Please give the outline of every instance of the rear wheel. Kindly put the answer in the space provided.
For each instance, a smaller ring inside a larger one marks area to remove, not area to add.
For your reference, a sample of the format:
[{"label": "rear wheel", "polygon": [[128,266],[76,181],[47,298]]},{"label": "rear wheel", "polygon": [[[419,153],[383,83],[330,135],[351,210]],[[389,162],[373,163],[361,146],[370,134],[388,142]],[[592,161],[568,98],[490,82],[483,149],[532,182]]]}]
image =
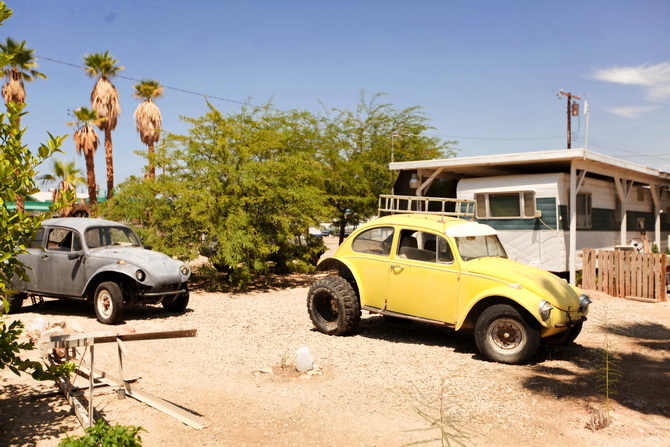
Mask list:
[{"label": "rear wheel", "polygon": [[115,324],[123,321],[124,305],[123,294],[120,287],[115,282],[103,282],[96,289],[94,297],[94,305],[97,318],[102,324]]},{"label": "rear wheel", "polygon": [[309,290],[307,301],[308,312],[313,323],[318,330],[328,335],[346,335],[355,332],[360,322],[361,313],[360,304],[354,290],[347,280],[338,276],[330,276],[317,280]]},{"label": "rear wheel", "polygon": [[9,304],[9,313],[15,313],[19,311],[22,306],[23,302],[27,297],[27,294],[23,293],[15,293],[11,294],[4,295],[4,299],[5,298]]},{"label": "rear wheel", "polygon": [[510,364],[520,364],[526,362],[535,355],[539,347],[541,338],[537,323],[530,316],[523,314],[512,306],[504,304],[497,304],[486,309],[477,320],[475,327],[475,340],[479,351],[487,360]]}]

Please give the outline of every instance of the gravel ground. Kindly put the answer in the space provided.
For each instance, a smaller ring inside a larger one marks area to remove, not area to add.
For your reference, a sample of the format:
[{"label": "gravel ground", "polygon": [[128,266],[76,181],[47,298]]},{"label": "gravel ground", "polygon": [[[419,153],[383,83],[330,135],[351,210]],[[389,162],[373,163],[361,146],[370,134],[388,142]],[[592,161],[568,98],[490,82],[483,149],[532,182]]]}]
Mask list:
[{"label": "gravel ground", "polygon": [[[420,323],[392,323],[364,312],[359,333],[348,337],[327,336],[314,330],[306,311],[307,281],[297,276],[295,286],[233,294],[193,292],[187,313],[172,316],[159,307],[129,308],[124,324],[112,327],[99,324],[89,303],[49,301],[12,316],[29,326],[40,314],[52,324],[59,321],[80,325],[84,331],[143,332],[196,328],[196,338],[126,342],[125,377],[140,377],[136,385],[201,416],[207,427],[198,431],[132,398],[118,400],[113,392],[97,393],[93,403],[110,423],[139,425],[148,430],[142,436],[145,446],[256,446],[399,446],[425,440],[435,440],[425,445],[439,445],[440,424],[451,442],[458,440],[469,446],[567,445],[622,446],[670,446],[670,360],[670,303],[650,304],[617,299],[595,293],[591,316],[575,345],[543,349],[530,365],[512,366],[486,362],[477,354],[471,336]],[[3,393],[0,397],[0,445],[56,446],[65,433],[83,433],[63,396],[35,399],[37,393],[54,387],[0,370]],[[597,432],[585,428],[592,414],[605,408],[594,371],[602,363],[599,350],[607,343],[612,346],[622,375],[611,403],[613,425]],[[292,368],[297,348],[309,346],[317,366],[310,374],[299,374]],[[96,347],[96,366],[115,374],[118,369],[112,344]]]}]

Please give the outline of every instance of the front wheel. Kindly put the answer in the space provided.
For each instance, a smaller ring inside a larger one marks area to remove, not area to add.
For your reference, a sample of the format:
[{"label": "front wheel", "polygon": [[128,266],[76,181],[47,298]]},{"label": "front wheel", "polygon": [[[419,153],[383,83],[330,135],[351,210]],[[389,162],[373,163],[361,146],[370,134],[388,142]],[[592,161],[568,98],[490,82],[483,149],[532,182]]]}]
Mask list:
[{"label": "front wheel", "polygon": [[526,362],[535,355],[539,347],[541,338],[537,323],[529,316],[523,314],[512,306],[504,304],[497,304],[486,309],[477,320],[475,327],[475,339],[478,350],[485,358],[491,361],[509,364],[521,364]]},{"label": "front wheel", "polygon": [[115,282],[103,282],[96,289],[94,297],[94,306],[98,321],[104,324],[115,324],[121,322],[123,319],[124,305],[123,294],[120,287]]},{"label": "front wheel", "polygon": [[347,335],[356,331],[360,322],[361,313],[360,304],[354,290],[347,280],[338,276],[330,276],[317,280],[309,290],[307,301],[308,312],[315,327],[320,331],[329,335]]},{"label": "front wheel", "polygon": [[186,309],[189,301],[189,292],[187,291],[173,297],[167,299],[162,302],[163,307],[168,311],[177,313],[182,312]]}]

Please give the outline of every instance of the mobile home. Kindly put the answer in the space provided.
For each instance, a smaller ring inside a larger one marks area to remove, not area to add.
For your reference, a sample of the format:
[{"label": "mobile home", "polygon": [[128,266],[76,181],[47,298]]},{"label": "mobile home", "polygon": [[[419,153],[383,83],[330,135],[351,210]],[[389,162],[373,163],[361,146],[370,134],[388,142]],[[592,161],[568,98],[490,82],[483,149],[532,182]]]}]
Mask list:
[{"label": "mobile home", "polygon": [[638,247],[647,244],[666,250],[670,224],[667,215],[670,211],[670,174],[582,149],[565,150],[391,163],[390,168],[398,173],[394,188],[394,194],[422,197],[444,197],[476,201],[476,219],[491,226],[497,230],[511,258],[557,273],[569,273],[573,282],[576,270],[581,268],[581,252],[582,248],[611,249],[618,247]]}]

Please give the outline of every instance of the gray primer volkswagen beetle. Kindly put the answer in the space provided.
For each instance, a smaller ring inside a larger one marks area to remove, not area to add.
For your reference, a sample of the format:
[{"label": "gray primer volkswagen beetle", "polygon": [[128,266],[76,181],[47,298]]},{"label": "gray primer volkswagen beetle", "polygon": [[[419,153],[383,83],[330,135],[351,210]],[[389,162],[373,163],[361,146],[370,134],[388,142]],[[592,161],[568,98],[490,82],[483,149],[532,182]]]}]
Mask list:
[{"label": "gray primer volkswagen beetle", "polygon": [[122,321],[125,306],[129,304],[162,304],[168,311],[183,312],[188,304],[189,296],[187,282],[191,273],[187,264],[141,246],[139,237],[128,226],[103,219],[73,218],[45,219],[25,253],[17,257],[27,268],[28,281],[14,280],[17,293],[6,297],[10,303],[10,312],[17,311],[28,296],[34,296],[88,300],[93,301],[96,314],[99,321],[106,324],[114,324]]}]

